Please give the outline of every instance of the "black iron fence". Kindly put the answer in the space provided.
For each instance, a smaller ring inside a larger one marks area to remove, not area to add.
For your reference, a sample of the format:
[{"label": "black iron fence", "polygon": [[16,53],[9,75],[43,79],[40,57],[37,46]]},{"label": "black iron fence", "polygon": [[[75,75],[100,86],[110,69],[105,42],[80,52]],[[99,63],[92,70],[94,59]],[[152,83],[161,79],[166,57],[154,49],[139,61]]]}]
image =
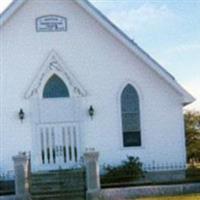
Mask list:
[{"label": "black iron fence", "polygon": [[194,167],[188,166],[187,170],[178,170],[162,171],[158,171],[144,172],[143,176],[137,179],[134,178],[131,174],[127,174],[122,176],[117,176],[109,177],[102,175],[101,178],[101,184],[102,188],[123,187],[128,186],[132,186],[153,185],[166,185],[173,184],[190,183],[194,183],[199,182],[200,184],[200,167]]}]

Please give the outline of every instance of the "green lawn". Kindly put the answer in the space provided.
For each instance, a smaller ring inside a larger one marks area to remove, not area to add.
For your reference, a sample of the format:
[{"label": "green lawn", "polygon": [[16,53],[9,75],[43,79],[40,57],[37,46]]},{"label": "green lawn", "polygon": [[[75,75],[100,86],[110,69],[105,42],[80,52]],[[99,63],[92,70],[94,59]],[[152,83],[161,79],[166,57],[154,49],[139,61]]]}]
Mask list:
[{"label": "green lawn", "polygon": [[200,194],[190,194],[192,195],[177,196],[160,197],[148,198],[139,198],[136,200],[200,200]]}]

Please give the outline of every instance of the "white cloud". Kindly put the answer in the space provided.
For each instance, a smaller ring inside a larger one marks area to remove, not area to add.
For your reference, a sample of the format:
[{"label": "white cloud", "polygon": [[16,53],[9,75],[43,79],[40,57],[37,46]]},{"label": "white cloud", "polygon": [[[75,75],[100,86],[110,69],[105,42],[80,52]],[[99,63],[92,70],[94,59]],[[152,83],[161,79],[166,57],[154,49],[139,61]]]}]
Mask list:
[{"label": "white cloud", "polygon": [[114,7],[115,7],[115,1],[111,0],[107,1],[109,0],[89,0],[89,1],[96,6],[94,7],[98,7],[97,8],[105,10],[106,9],[110,9]]},{"label": "white cloud", "polygon": [[123,10],[116,10],[118,11],[113,10],[109,13],[108,14],[109,18],[116,24],[120,26],[124,31],[130,34],[140,31],[144,31],[148,28],[154,29],[161,26],[166,25],[167,21],[173,21],[176,19],[176,15],[166,6],[165,5],[157,6],[148,3],[146,4],[142,4],[140,7]]},{"label": "white cloud", "polygon": [[187,43],[189,44],[184,44],[177,46],[174,47],[166,51],[166,53],[172,55],[170,54],[181,53],[186,53],[190,52],[191,54],[191,51],[196,51],[200,52],[200,43],[195,43],[197,44],[191,43],[192,44]]},{"label": "white cloud", "polygon": [[13,1],[11,0],[0,0],[0,13]]}]

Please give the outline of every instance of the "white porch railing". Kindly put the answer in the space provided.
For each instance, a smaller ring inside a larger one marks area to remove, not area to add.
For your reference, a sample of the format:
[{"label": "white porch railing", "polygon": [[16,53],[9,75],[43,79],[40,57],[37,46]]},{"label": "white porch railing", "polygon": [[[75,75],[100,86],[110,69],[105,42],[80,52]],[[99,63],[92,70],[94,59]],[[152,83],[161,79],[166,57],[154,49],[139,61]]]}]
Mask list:
[{"label": "white porch railing", "polygon": [[79,129],[78,124],[74,123],[59,123],[57,124],[41,124],[37,126],[37,138],[39,145],[37,156],[39,156],[39,159],[37,159],[39,162],[39,169],[50,170],[62,168],[63,169],[74,167],[79,164],[80,157],[79,138],[80,140],[79,133]]}]

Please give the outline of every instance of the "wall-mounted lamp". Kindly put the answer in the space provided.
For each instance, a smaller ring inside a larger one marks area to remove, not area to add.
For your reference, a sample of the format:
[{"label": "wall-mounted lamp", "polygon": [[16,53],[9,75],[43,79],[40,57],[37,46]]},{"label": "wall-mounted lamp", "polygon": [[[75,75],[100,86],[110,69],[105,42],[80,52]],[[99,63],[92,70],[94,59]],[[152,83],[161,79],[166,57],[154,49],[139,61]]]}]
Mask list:
[{"label": "wall-mounted lamp", "polygon": [[92,104],[89,108],[88,112],[90,117],[93,118],[95,112],[93,107]]},{"label": "wall-mounted lamp", "polygon": [[25,117],[25,113],[24,113],[23,109],[20,109],[19,114],[18,112],[19,118],[22,122],[23,121]]}]

